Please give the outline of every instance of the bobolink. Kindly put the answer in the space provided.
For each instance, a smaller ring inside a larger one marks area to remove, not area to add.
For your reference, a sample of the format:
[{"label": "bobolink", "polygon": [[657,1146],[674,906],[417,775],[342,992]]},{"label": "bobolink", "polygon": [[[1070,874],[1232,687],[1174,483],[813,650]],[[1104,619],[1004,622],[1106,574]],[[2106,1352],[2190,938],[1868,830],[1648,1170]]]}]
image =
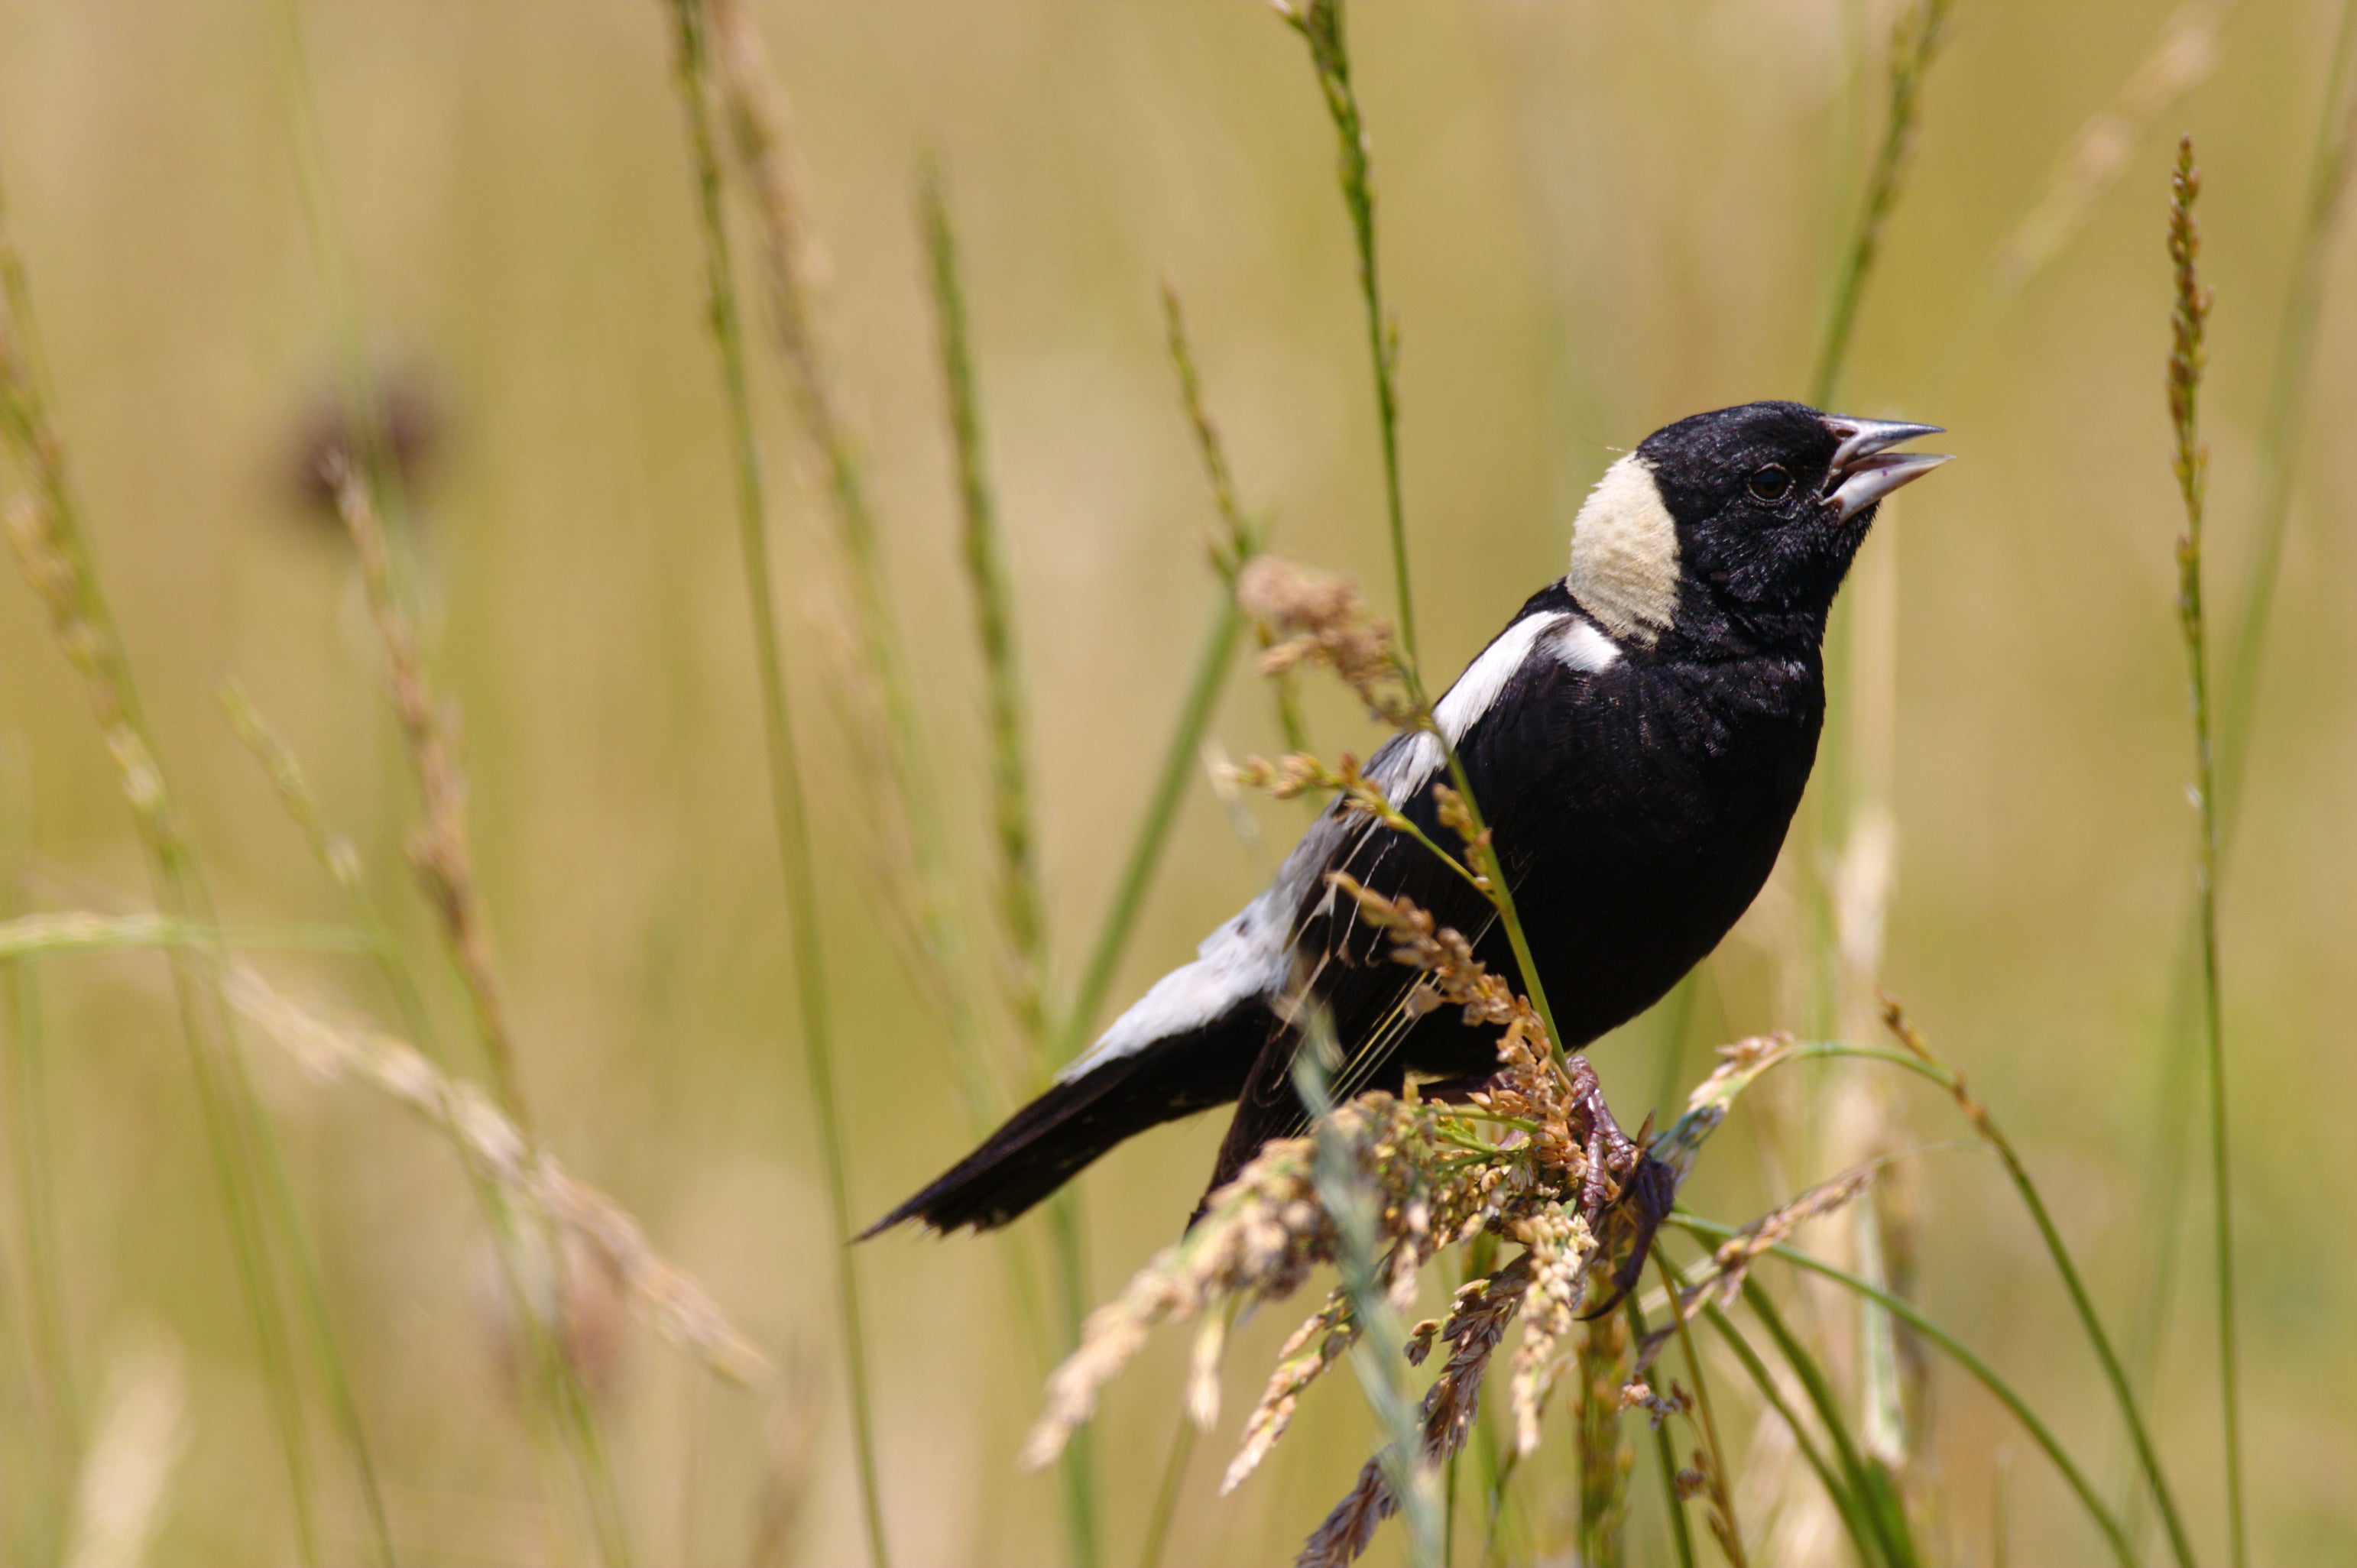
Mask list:
[{"label": "bobolink", "polygon": [[[1793,403],[1764,402],[1691,416],[1659,430],[1606,470],[1574,521],[1568,573],[1534,595],[1434,705],[1433,721],[1457,751],[1490,829],[1566,1050],[1585,1046],[1655,1003],[1724,938],[1769,876],[1813,764],[1825,705],[1821,645],[1831,604],[1884,496],[1948,459],[1891,449],[1938,427],[1828,415]],[[1472,940],[1481,962],[1521,989],[1520,970],[1485,898],[1413,839],[1337,802],[1307,831],[1268,887],[1127,1010],[1037,1099],[866,1234],[914,1219],[938,1230],[996,1228],[1023,1213],[1116,1144],[1152,1126],[1233,1101],[1238,1104],[1211,1178],[1216,1189],[1270,1139],[1298,1132],[1305,1119],[1290,1072],[1310,1008],[1322,1009],[1343,1052],[1335,1099],[1420,1079],[1443,1094],[1476,1087],[1497,1069],[1495,1032],[1412,1004],[1417,975],[1385,959],[1388,942],[1328,880],[1338,872],[1388,897],[1405,897]],[[1448,843],[1433,791],[1446,760],[1433,734],[1408,731],[1376,750],[1364,774],[1426,835]]]}]

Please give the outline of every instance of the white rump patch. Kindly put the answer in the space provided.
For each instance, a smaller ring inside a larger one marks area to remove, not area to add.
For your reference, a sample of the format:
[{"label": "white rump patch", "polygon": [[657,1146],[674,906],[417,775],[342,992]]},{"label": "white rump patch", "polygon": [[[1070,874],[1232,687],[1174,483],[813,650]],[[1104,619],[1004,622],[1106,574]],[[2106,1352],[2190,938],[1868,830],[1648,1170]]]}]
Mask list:
[{"label": "white rump patch", "polygon": [[1095,1043],[1055,1075],[1057,1083],[1070,1082],[1112,1061],[1133,1055],[1167,1037],[1206,1026],[1239,1004],[1258,993],[1273,991],[1286,973],[1286,921],[1265,908],[1276,888],[1271,887],[1239,914],[1215,929],[1198,948],[1199,959],[1165,975],[1117,1019]]},{"label": "white rump patch", "polygon": [[1117,1019],[1093,1045],[1057,1073],[1056,1082],[1070,1082],[1111,1062],[1132,1056],[1166,1038],[1206,1026],[1242,1003],[1257,996],[1274,1000],[1288,980],[1294,917],[1348,836],[1366,831],[1366,822],[1329,808],[1295,845],[1270,885],[1237,915],[1216,929],[1198,948],[1198,959],[1165,975]]},{"label": "white rump patch", "polygon": [[1679,597],[1680,552],[1674,522],[1663,503],[1651,467],[1633,453],[1611,464],[1589,495],[1574,522],[1566,586],[1579,604],[1611,636],[1649,644],[1674,621]]}]

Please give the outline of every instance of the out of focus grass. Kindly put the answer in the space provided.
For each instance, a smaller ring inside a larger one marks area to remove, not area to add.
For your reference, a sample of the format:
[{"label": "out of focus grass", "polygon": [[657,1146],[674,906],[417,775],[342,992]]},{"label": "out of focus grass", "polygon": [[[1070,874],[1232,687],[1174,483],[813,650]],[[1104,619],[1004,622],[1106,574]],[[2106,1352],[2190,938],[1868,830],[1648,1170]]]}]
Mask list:
[{"label": "out of focus grass", "polygon": [[[437,673],[464,713],[478,873],[492,916],[538,1129],[781,1359],[834,1368],[838,1344],[822,1178],[794,1017],[732,505],[726,423],[702,334],[699,250],[660,7],[312,6],[303,20],[352,289],[372,354],[430,378],[445,437],[412,495],[419,601]],[[1944,424],[1964,460],[1909,494],[1870,549],[1896,558],[1889,802],[1899,828],[1882,978],[1971,1076],[2044,1188],[2116,1333],[2147,1287],[2147,1173],[2180,961],[2192,843],[2172,543],[2179,519],[2160,393],[2163,176],[2176,131],[2194,131],[2206,173],[2212,606],[2239,602],[2264,501],[2276,325],[2296,274],[2338,6],[2244,5],[2224,18],[2214,64],[2168,112],[2133,127],[2117,179],[2040,265],[2000,282],[1996,262],[2075,136],[2150,57],[2173,8],[1960,5],[1856,330],[1843,405]],[[1286,549],[1381,585],[1393,575],[1335,138],[1298,43],[1254,6],[770,5],[760,8],[830,262],[828,323],[949,822],[955,870],[986,886],[993,834],[985,671],[970,634],[955,455],[943,413],[912,175],[937,147],[955,178],[972,342],[1026,676],[1047,995],[1081,981],[1206,621],[1217,611],[1200,540],[1217,523],[1172,390],[1156,283],[1183,293],[1205,392],[1256,517],[1265,508]],[[1880,5],[1362,6],[1351,54],[1380,173],[1384,303],[1400,320],[1402,505],[1415,565],[1420,650],[1436,683],[1559,571],[1569,516],[1609,459],[1676,415],[1804,388],[1878,115]],[[240,926],[346,918],[333,886],[219,716],[212,692],[235,675],[307,763],[399,935],[434,952],[431,914],[412,895],[400,841],[413,812],[379,656],[334,522],[298,497],[297,432],[338,379],[331,306],[318,284],[282,105],[275,11],[262,5],[0,9],[0,154],[89,527],[221,916]],[[2219,886],[2241,1264],[2250,1530],[2259,1560],[2333,1561],[2357,1552],[2356,1156],[2337,1121],[2357,1087],[2337,1026],[2357,1010],[2357,453],[2340,434],[2357,389],[2347,234],[2321,248],[2314,380],[2234,845]],[[177,1345],[187,1444],[158,1514],[155,1562],[276,1560],[290,1554],[283,1466],[159,957],[70,954],[16,965],[0,1454],[107,1426],[111,1372]],[[532,1405],[512,1393],[511,1322],[465,1171],[414,1124],[254,1049],[253,1070],[300,1198],[398,1544],[409,1563],[536,1562],[581,1551],[563,1486],[544,1485]],[[970,1129],[939,1015],[908,983],[867,881],[871,784],[828,713],[859,643],[853,583],[779,380],[756,362],[775,583],[797,683],[856,1218],[879,1212],[961,1150]],[[1062,1550],[1053,1477],[1017,1477],[1037,1371],[991,1245],[889,1240],[865,1253],[884,1512],[903,1563],[1034,1563]],[[618,1322],[591,1385],[630,1530],[646,1561],[742,1562],[800,1467],[772,1462],[774,1400],[712,1382]],[[1996,1364],[2099,1476],[2126,1458],[2101,1375],[2011,1192],[1976,1155],[1926,1156],[1915,1294]],[[9,910],[138,902],[144,884],[113,772],[34,600],[0,589]],[[2070,1561],[2095,1547],[2070,1496],[1978,1387],[1934,1373],[1935,1560],[1984,1560],[2003,1487],[2014,1562]],[[1369,1416],[1339,1383],[1242,1492],[1199,1454],[1175,1514],[1174,1563],[1279,1560],[1348,1483],[1372,1438]],[[1107,996],[1120,1002],[1257,886],[1297,825],[1288,807],[1250,844],[1199,779]],[[1715,960],[1688,1038],[1804,1024],[1819,995],[1808,891],[1827,848],[1813,810],[1763,904]],[[1141,1140],[1088,1178],[1092,1297],[1176,1232],[1217,1130],[1206,1124]],[[1144,1533],[1184,1375],[1184,1344],[1157,1345],[1101,1418],[1103,1538],[1118,1562]],[[2224,1538],[2214,1392],[2205,1373],[2157,1380],[2148,1410],[2205,1560]],[[861,1547],[839,1379],[810,1459],[802,1560],[856,1561]],[[1824,1172],[1769,1170],[1739,1117],[1704,1165],[1697,1207],[1735,1216]],[[393,1015],[366,957],[258,953],[282,985],[341,1015]],[[0,1542],[64,1528],[81,1455],[10,1467]],[[19,1127],[38,1126],[61,1311],[26,1288],[46,1241],[19,1231]],[[2158,1366],[2212,1365],[2204,1248],[2191,1247]],[[1283,744],[1265,697],[1239,675],[1214,716],[1224,750]],[[319,1428],[328,1560],[365,1536],[358,1497]],[[1654,1091],[1659,1065],[1642,1025],[1595,1058],[1617,1099]],[[1723,1432],[1743,1452],[1746,1375],[1700,1337]],[[1290,1322],[1247,1321],[1230,1348],[1232,1409]],[[469,1008],[455,978],[421,961],[429,1021],[464,1037]],[[1574,1483],[1568,1422],[1515,1482],[1548,1496]],[[1369,737],[1330,693],[1307,688],[1308,719],[1329,746]],[[1655,1482],[1631,1491],[1637,1554],[1665,1552]]]}]

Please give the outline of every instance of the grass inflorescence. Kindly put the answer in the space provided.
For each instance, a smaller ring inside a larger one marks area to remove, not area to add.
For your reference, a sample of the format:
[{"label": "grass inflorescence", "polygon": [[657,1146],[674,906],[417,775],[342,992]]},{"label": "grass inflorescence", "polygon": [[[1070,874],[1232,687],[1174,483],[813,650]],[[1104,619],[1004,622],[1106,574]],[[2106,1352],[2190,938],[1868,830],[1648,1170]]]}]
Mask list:
[{"label": "grass inflorescence", "polygon": [[2200,434],[2200,396],[2207,360],[2206,324],[2214,299],[2199,274],[2200,230],[2193,212],[2201,182],[2190,135],[2181,140],[2172,177],[2168,242],[2174,279],[2172,344],[2167,369],[2168,403],[2175,440],[2174,465],[2186,525],[2178,543],[2179,617],[2187,655],[2195,757],[2194,800],[2199,825],[2196,881],[2200,929],[2202,1036],[2207,1069],[2222,1428],[2231,1562],[2240,1568],[2248,1556],[2244,1498],[2227,1082],[2221,998],[2217,905],[2218,814],[2202,564],[2209,452]]}]

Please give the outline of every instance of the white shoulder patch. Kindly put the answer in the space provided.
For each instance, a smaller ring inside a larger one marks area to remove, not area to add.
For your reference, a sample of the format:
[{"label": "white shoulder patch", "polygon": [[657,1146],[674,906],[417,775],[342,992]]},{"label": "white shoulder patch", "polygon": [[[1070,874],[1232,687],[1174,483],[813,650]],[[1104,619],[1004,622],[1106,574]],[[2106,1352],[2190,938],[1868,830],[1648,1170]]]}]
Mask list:
[{"label": "white shoulder patch", "polygon": [[1514,673],[1529,660],[1541,639],[1556,630],[1569,618],[1566,612],[1556,611],[1525,617],[1501,632],[1465,671],[1434,707],[1434,718],[1451,746],[1457,745],[1501,694]]},{"label": "white shoulder patch", "polygon": [[1622,657],[1620,647],[1586,618],[1572,618],[1553,640],[1555,657],[1568,668],[1581,673],[1598,673],[1609,667]]},{"label": "white shoulder patch", "polygon": [[1574,522],[1566,586],[1579,604],[1611,636],[1649,644],[1674,621],[1679,597],[1680,553],[1675,524],[1663,503],[1651,467],[1632,452],[1611,464],[1589,495]]}]

